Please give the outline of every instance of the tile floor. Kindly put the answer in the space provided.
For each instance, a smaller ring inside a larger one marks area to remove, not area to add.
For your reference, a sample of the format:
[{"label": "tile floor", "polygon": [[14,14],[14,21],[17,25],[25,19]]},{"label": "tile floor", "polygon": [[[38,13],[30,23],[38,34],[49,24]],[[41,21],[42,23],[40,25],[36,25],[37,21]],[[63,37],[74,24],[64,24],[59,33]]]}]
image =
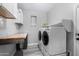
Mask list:
[{"label": "tile floor", "polygon": [[23,50],[23,56],[43,56],[43,55],[38,47],[39,46],[34,46],[36,47],[33,46],[31,47],[29,47],[25,50]]}]

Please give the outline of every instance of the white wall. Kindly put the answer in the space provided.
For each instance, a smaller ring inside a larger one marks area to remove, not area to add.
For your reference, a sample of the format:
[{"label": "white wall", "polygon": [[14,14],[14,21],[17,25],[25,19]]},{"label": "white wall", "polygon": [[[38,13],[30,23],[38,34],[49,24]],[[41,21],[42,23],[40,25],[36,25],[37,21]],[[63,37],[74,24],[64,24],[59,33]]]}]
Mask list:
[{"label": "white wall", "polygon": [[[41,26],[41,24],[47,21],[47,14],[43,12],[36,11],[32,10],[25,10],[23,9],[24,18],[24,22],[21,28],[20,27],[20,32],[27,33],[28,33],[28,43],[38,43],[38,31]],[[32,26],[31,23],[31,16],[34,16],[32,15],[37,16],[37,23],[36,27]]]},{"label": "white wall", "polygon": [[64,19],[71,19],[69,20],[73,19],[73,9],[75,4],[71,3],[67,4],[69,3],[57,3],[59,4],[55,4],[53,8],[49,11],[48,16],[48,20],[50,25],[53,24],[57,23]]},{"label": "white wall", "polygon": [[17,33],[18,31],[14,22],[16,19],[5,19],[6,21],[5,22],[5,26],[3,30],[0,30],[0,35],[8,35]]},{"label": "white wall", "polygon": [[17,30],[15,22],[13,22],[17,19],[7,19],[6,26],[6,30],[7,34],[14,34],[18,32],[18,30]]},{"label": "white wall", "polygon": [[[74,10],[74,6],[77,4],[72,4],[68,3],[70,4],[66,3],[65,4],[63,3],[59,4],[55,4],[55,5],[51,10],[50,12],[49,10],[48,17],[48,21],[49,25],[52,25],[56,23],[60,22],[64,19],[67,20],[65,19],[70,20],[72,19],[73,21]],[[72,35],[68,34],[70,37],[68,37],[68,41],[70,42],[66,42],[70,45],[68,45],[68,49],[71,50],[72,54],[73,52],[73,47],[74,49],[73,42],[73,37],[72,39],[73,35],[71,34]]]}]

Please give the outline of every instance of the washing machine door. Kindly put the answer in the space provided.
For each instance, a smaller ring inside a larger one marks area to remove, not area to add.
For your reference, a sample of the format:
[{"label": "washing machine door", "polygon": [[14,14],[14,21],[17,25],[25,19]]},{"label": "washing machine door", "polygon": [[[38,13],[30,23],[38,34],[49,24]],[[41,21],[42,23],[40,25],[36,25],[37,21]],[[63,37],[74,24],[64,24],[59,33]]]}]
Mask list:
[{"label": "washing machine door", "polygon": [[41,41],[41,31],[39,31],[38,36],[39,41]]},{"label": "washing machine door", "polygon": [[47,46],[49,42],[49,37],[47,32],[45,30],[43,33],[42,39],[44,46]]}]

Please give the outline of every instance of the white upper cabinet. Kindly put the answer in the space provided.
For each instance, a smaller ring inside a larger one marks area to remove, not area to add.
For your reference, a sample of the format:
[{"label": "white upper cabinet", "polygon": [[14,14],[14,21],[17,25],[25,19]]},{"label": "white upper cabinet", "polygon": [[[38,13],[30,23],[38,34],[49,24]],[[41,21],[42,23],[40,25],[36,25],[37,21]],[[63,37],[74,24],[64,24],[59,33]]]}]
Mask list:
[{"label": "white upper cabinet", "polygon": [[9,19],[16,19],[17,17],[17,11],[18,7],[17,9],[17,3],[1,3],[0,6],[0,16],[2,16]]},{"label": "white upper cabinet", "polygon": [[73,23],[72,19],[63,19],[62,23],[64,27],[67,32],[73,32],[73,28],[75,27],[73,27]]},{"label": "white upper cabinet", "polygon": [[18,9],[17,15],[18,14],[17,20],[15,20],[15,23],[18,24],[23,24],[23,13],[21,9]]}]

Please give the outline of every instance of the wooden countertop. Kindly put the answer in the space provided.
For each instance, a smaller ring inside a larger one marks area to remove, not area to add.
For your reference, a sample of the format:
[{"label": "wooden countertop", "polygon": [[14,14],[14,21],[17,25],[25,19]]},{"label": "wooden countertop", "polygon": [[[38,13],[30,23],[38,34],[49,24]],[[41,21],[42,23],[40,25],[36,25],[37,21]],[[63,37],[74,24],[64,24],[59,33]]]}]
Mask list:
[{"label": "wooden countertop", "polygon": [[3,41],[8,42],[13,42],[20,41],[26,39],[27,35],[28,34],[14,34],[12,35],[0,36],[0,42],[5,42]]},{"label": "wooden countertop", "polygon": [[12,39],[10,40],[15,39],[25,39],[27,35],[28,34],[14,34],[12,35],[0,36],[1,41],[3,39]]}]

